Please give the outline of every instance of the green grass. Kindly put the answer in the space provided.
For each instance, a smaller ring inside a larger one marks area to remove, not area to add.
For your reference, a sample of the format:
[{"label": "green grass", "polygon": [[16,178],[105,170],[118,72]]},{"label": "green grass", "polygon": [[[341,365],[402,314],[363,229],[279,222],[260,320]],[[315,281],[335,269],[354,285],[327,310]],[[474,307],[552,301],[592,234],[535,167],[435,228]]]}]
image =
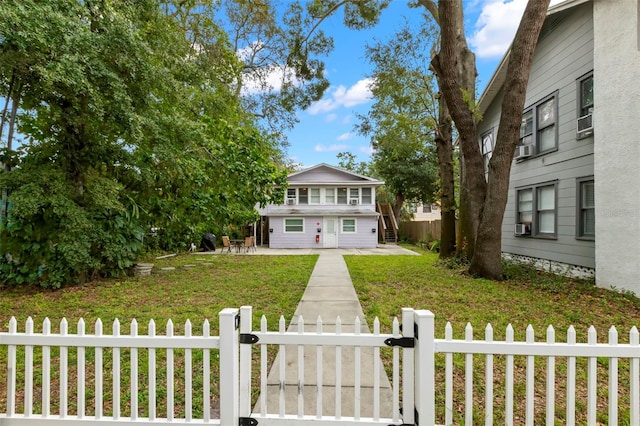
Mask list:
[{"label": "green grass", "polygon": [[[292,316],[306,286],[318,256],[224,256],[185,255],[154,261],[157,268],[172,266],[177,270],[155,274],[149,277],[96,281],[83,286],[75,286],[52,291],[29,288],[0,288],[0,331],[7,331],[10,318],[14,315],[18,322],[18,330],[23,331],[28,316],[33,319],[36,332],[41,332],[43,320],[48,317],[52,323],[52,333],[59,332],[60,321],[65,317],[69,323],[69,332],[75,334],[78,320],[82,317],[86,323],[86,334],[93,333],[95,321],[99,318],[103,321],[103,334],[111,334],[113,320],[118,318],[121,324],[121,334],[129,334],[131,319],[136,319],[140,336],[147,333],[149,321],[153,319],[156,325],[156,334],[163,335],[169,318],[174,323],[174,335],[183,335],[186,319],[192,321],[192,335],[201,335],[204,320],[209,319],[212,336],[218,336],[218,314],[222,309],[251,305],[253,309],[253,327],[258,329],[260,317],[265,314],[272,330],[277,329],[277,321],[282,314],[288,321]],[[166,350],[156,350],[158,370],[157,413],[160,418],[166,416]],[[202,370],[202,351],[193,350],[193,398],[194,416],[202,416],[202,379],[198,377]],[[175,350],[176,417],[184,417],[184,403],[182,399],[184,386],[184,350]],[[148,350],[139,350],[139,415],[147,416],[147,380]],[[129,350],[123,349],[121,359],[122,416],[130,415]],[[69,349],[69,414],[76,414],[76,370],[77,350]],[[111,367],[111,349],[105,349],[103,358],[105,364],[104,385],[105,415],[111,415],[110,403],[112,386]],[[86,351],[87,368],[86,403],[88,413],[93,413],[93,368],[94,350],[89,347]],[[58,413],[58,348],[52,348],[52,365],[51,406],[52,413]],[[6,376],[7,346],[0,346],[0,412],[6,412]],[[35,401],[39,400],[41,382],[40,349],[36,349],[34,356]],[[217,395],[218,366],[216,360],[218,351],[211,351],[211,364],[212,394]],[[24,369],[18,369],[17,383],[20,389],[24,380]],[[19,391],[16,395],[20,411],[24,395]],[[24,348],[18,348],[18,361],[24,361]]]},{"label": "green grass", "polygon": [[[516,340],[524,340],[526,327],[531,324],[535,331],[536,341],[545,341],[547,327],[553,324],[558,342],[566,341],[566,331],[573,324],[577,333],[577,341],[586,343],[588,327],[593,325],[598,332],[598,342],[607,343],[609,327],[614,326],[618,329],[620,343],[628,343],[630,327],[640,326],[640,301],[635,297],[594,287],[593,283],[569,279],[539,272],[526,267],[508,265],[505,271],[514,278],[498,282],[472,278],[464,273],[464,267],[439,264],[437,256],[429,252],[413,248],[423,256],[345,256],[346,261],[368,322],[372,323],[373,317],[379,316],[383,332],[390,332],[393,318],[401,319],[401,308],[428,309],[434,313],[436,338],[444,338],[445,323],[451,322],[455,339],[463,339],[466,324],[471,323],[474,331],[474,339],[483,340],[487,323],[493,326],[494,340],[504,340],[507,325],[512,323]],[[484,357],[476,356],[474,360],[474,424],[484,423]],[[504,357],[495,356],[494,361],[495,366],[494,393],[494,415],[496,424],[504,423]],[[454,358],[454,411],[454,422],[459,423],[464,412],[464,357],[457,354]],[[619,386],[620,392],[620,423],[629,422],[629,360],[620,360]],[[562,359],[556,359],[556,418],[563,424],[565,410],[563,390],[566,384],[566,362]],[[538,359],[536,363],[536,423],[544,423],[545,359]],[[516,357],[516,392],[515,415],[524,420],[524,393],[525,357]],[[598,359],[598,419],[606,419],[607,392],[606,371],[608,361]],[[586,422],[586,410],[578,408],[586,403],[586,361],[578,361],[577,421],[581,425]],[[437,373],[438,421],[444,422],[444,355],[437,355]]]}]

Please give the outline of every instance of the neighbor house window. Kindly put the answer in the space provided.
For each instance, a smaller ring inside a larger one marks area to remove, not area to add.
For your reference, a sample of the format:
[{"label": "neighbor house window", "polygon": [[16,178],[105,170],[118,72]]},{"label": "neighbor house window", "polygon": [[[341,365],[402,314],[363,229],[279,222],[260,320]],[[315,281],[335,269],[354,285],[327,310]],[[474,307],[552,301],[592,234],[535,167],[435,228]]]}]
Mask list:
[{"label": "neighbor house window", "polygon": [[579,94],[579,117],[585,116],[592,113],[594,104],[593,79],[593,75],[591,74],[579,82],[580,91]]},{"label": "neighbor house window", "polygon": [[430,205],[423,205],[422,208],[422,213],[431,213],[432,211],[432,206]]},{"label": "neighbor house window", "polygon": [[539,185],[526,188],[518,189],[516,194],[517,200],[516,206],[517,210],[516,219],[518,224],[526,225],[527,231],[520,235],[529,235],[546,238],[555,237],[557,233],[557,227],[556,220],[557,214],[556,191],[556,183]]},{"label": "neighbor house window", "polygon": [[301,218],[286,218],[284,219],[285,231],[287,233],[303,233],[304,231],[304,220]]},{"label": "neighbor house window", "polygon": [[358,204],[359,202],[359,188],[350,188],[349,191],[349,199],[351,203],[351,200],[356,200]]},{"label": "neighbor house window", "polygon": [[337,196],[338,204],[346,204],[348,203],[347,198],[347,188],[337,188]]},{"label": "neighbor house window", "polygon": [[372,192],[371,188],[361,188],[362,204],[372,204],[373,200],[372,199]]},{"label": "neighbor house window", "polygon": [[355,233],[356,231],[356,219],[342,219],[342,232],[345,233]]},{"label": "neighbor house window", "polygon": [[308,204],[308,196],[309,192],[308,188],[299,188],[298,191],[298,203],[301,204]]},{"label": "neighbor house window", "polygon": [[577,237],[588,239],[595,239],[595,207],[594,186],[594,182],[593,178],[586,178],[577,180],[578,193],[577,200],[578,205],[577,222]]},{"label": "neighbor house window", "polygon": [[555,190],[555,185],[546,186],[537,188],[536,212],[537,216],[536,234],[554,235],[556,230],[555,221],[556,213]]},{"label": "neighbor house window", "polygon": [[310,204],[320,204],[321,200],[320,192],[320,188],[311,188],[310,191]]},{"label": "neighbor house window", "polygon": [[593,108],[594,104],[593,81],[593,74],[589,74],[578,81],[578,99],[577,112],[578,116],[577,125],[577,138],[580,139],[590,136],[593,132]]},{"label": "neighbor house window", "polygon": [[492,131],[484,134],[481,138],[481,151],[483,159],[484,169],[485,175],[485,179],[488,180],[489,165],[489,161],[491,158],[494,144],[493,141],[493,135]]},{"label": "neighbor house window", "polygon": [[520,145],[530,145],[534,147],[534,153],[538,154],[552,151],[557,148],[557,104],[555,96],[551,96],[539,102],[531,108],[523,113],[520,132]]},{"label": "neighbor house window", "polygon": [[335,188],[326,188],[325,191],[325,204],[330,205],[335,205],[336,203],[336,192]]}]

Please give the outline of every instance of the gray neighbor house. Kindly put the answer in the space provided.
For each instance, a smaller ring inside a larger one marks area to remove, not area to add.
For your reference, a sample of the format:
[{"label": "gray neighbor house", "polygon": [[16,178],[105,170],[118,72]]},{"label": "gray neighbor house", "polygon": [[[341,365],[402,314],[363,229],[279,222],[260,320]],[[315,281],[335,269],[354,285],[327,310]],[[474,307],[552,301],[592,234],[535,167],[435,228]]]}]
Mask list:
[{"label": "gray neighbor house", "polygon": [[[514,157],[510,179],[509,196],[502,227],[502,249],[505,256],[534,263],[539,267],[571,274],[595,276],[597,285],[633,292],[640,297],[640,126],[640,0],[567,0],[549,9],[535,52],[528,85],[519,142]],[[509,52],[508,51],[479,99],[479,108],[483,118],[478,127],[479,142],[486,164],[491,155],[496,137]]]}]

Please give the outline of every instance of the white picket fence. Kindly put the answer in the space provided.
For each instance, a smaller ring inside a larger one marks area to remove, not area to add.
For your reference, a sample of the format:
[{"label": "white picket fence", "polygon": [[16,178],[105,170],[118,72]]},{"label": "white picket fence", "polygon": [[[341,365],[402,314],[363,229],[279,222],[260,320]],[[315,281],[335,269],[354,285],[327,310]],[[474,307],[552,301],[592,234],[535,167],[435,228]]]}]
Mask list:
[{"label": "white picket fence", "polygon": [[[543,399],[547,425],[559,422],[554,403],[559,395],[556,360],[566,360],[566,383],[562,386],[566,409],[562,422],[572,425],[576,418],[576,381],[587,380],[586,423],[598,425],[598,388],[608,389],[607,414],[609,425],[619,424],[619,359],[629,363],[628,418],[631,425],[640,426],[640,347],[638,330],[634,326],[629,334],[629,343],[619,344],[617,330],[610,328],[607,344],[597,343],[596,329],[589,329],[587,343],[577,343],[575,330],[569,329],[566,342],[557,342],[551,325],[546,332],[546,342],[536,342],[533,329],[528,327],[524,342],[514,341],[514,330],[508,326],[505,341],[494,341],[492,326],[486,325],[484,340],[473,340],[473,328],[468,324],[463,340],[454,340],[451,324],[447,324],[444,339],[435,339],[434,318],[432,312],[402,309],[402,332],[396,320],[391,334],[380,334],[376,319],[372,334],[361,333],[358,322],[351,333],[343,333],[338,321],[334,332],[323,331],[321,319],[314,321],[315,331],[305,331],[304,319],[299,318],[296,330],[286,331],[283,318],[276,332],[269,332],[264,317],[259,330],[252,330],[251,307],[222,310],[219,315],[219,336],[209,336],[209,322],[204,321],[202,335],[193,337],[189,321],[184,326],[184,335],[174,335],[173,323],[169,321],[163,335],[157,335],[154,321],[149,322],[147,335],[138,335],[136,321],[131,322],[129,335],[120,335],[120,323],[115,321],[110,335],[104,334],[101,320],[95,321],[93,334],[87,334],[83,320],[78,323],[76,334],[70,334],[66,320],[60,323],[59,333],[52,333],[50,321],[44,320],[41,332],[35,332],[32,320],[27,320],[24,331],[19,333],[16,319],[10,320],[8,332],[0,332],[0,354],[6,353],[7,365],[0,367],[0,386],[6,381],[6,401],[4,405],[0,394],[0,426],[52,425],[89,425],[99,423],[130,424],[194,424],[253,425],[314,423],[318,425],[342,423],[435,425],[437,410],[444,411],[444,424],[475,424],[479,415],[487,425],[493,424],[496,393],[494,387],[495,357],[504,358],[504,404],[500,407],[507,425],[523,423],[523,419],[514,418],[514,404],[525,406],[524,424],[533,425],[538,401]],[[354,350],[354,408],[348,417],[342,414],[342,357],[347,347]],[[381,414],[381,385],[379,351],[390,343],[403,344],[392,348],[390,417]],[[335,410],[323,413],[323,361],[329,352],[335,355]],[[278,346],[277,410],[268,412],[267,347]],[[361,378],[373,375],[373,412],[366,416],[360,414],[360,402],[363,398]],[[317,357],[315,392],[305,393],[304,363],[309,350]],[[464,402],[454,395],[454,356],[464,356]],[[513,387],[518,385],[515,357],[525,357],[525,401],[518,401]],[[545,395],[535,394],[536,357],[545,358]],[[286,406],[287,374],[294,375],[296,401],[294,408]],[[484,382],[474,384],[474,357],[484,357]],[[219,419],[211,415],[212,386],[219,387]],[[367,347],[373,351],[372,371],[363,371],[361,358]],[[597,359],[605,359],[608,366],[606,383],[598,382]],[[286,351],[296,353],[296,371],[287,371]],[[586,378],[575,370],[578,357],[587,359]],[[260,371],[259,384],[252,383],[252,367],[257,357]],[[484,411],[480,414],[474,406],[474,396],[484,395]],[[193,401],[197,393],[202,400],[201,415],[194,416]],[[261,393],[254,413],[251,406],[252,389]],[[181,390],[175,388],[177,368],[184,373]],[[436,407],[436,390],[444,392],[444,407]],[[436,356],[444,356],[444,372],[437,371]],[[219,358],[217,381],[212,379],[217,354]],[[142,372],[138,365],[145,354],[146,369]],[[89,411],[85,402],[92,397],[94,407]],[[176,366],[175,351],[180,353],[181,366]],[[166,406],[166,412],[157,413],[157,405]],[[443,383],[436,383],[436,375],[444,376]],[[94,353],[92,361],[85,356],[88,350]],[[141,386],[139,378],[143,373],[147,380]],[[111,389],[102,388],[105,382],[111,382]],[[138,400],[147,401],[144,407],[138,406]],[[179,411],[175,399],[183,401]],[[465,412],[458,413],[461,401]],[[156,377],[161,369],[166,377]],[[185,416],[176,419],[177,410]],[[86,363],[94,366],[86,372]],[[52,390],[51,382],[60,383]],[[308,406],[316,407],[310,415]],[[202,384],[194,390],[194,382]],[[196,351],[198,363],[193,363]]]}]

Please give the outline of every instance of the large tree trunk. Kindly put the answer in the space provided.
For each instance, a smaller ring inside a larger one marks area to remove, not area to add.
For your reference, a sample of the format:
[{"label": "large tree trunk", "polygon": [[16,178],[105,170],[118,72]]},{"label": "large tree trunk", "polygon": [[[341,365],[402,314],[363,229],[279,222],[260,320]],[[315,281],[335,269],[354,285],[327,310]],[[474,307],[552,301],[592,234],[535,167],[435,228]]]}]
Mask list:
[{"label": "large tree trunk", "polygon": [[395,217],[396,224],[399,224],[402,210],[402,207],[404,203],[405,199],[404,195],[401,193],[396,193],[395,198],[395,203],[393,207],[394,219]]},{"label": "large tree trunk", "polygon": [[461,186],[464,197],[464,204],[461,199],[461,211],[465,210],[465,223],[461,223],[460,232],[462,232],[463,245],[460,249],[464,250],[467,257],[472,258],[475,249],[476,235],[482,212],[486,191],[484,167],[476,133],[476,121],[473,111],[476,72],[475,65],[475,55],[468,48],[464,32],[462,0],[438,1],[439,21],[441,32],[441,41],[440,52],[432,59],[432,65],[438,76],[440,87],[459,134],[460,145],[464,162],[464,179]]},{"label": "large tree trunk", "polygon": [[455,196],[453,146],[452,127],[451,118],[444,98],[441,95],[438,99],[438,107],[439,111],[438,124],[435,136],[436,149],[439,166],[439,174],[441,185],[440,199],[441,201],[441,228],[440,251],[440,258],[448,258],[455,254],[456,248],[456,205]]},{"label": "large tree trunk", "polygon": [[503,216],[507,201],[510,173],[514,152],[519,139],[521,116],[526,96],[526,90],[532,61],[539,34],[545,19],[550,0],[529,0],[511,49],[504,89],[504,96],[496,143],[489,165],[489,180],[485,204],[481,217],[476,240],[476,247],[470,268],[472,274],[494,279],[501,279],[503,275],[501,256],[501,240]]}]

